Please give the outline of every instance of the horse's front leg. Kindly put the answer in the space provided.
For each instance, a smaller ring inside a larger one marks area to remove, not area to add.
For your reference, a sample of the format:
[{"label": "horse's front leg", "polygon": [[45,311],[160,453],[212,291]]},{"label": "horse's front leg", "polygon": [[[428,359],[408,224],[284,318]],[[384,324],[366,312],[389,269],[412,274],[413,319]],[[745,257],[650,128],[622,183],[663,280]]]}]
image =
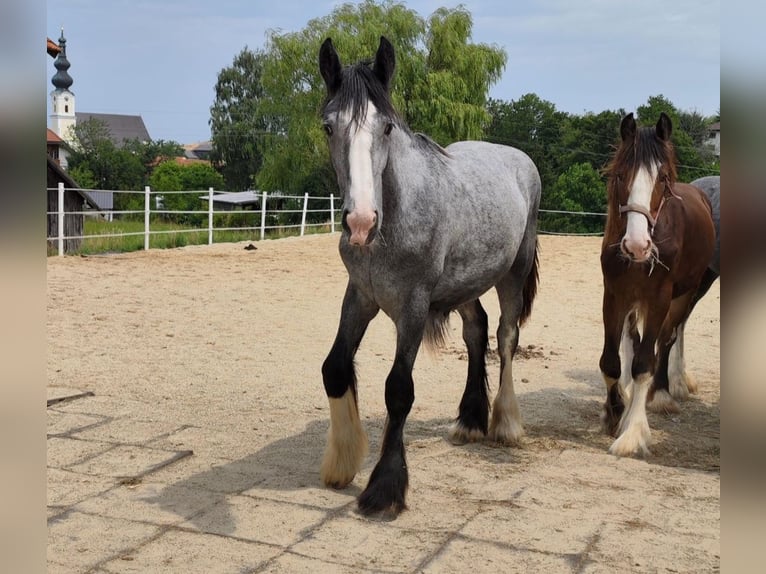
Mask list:
[{"label": "horse's front leg", "polygon": [[328,397],[330,409],[330,427],[328,433],[327,444],[320,472],[321,478],[326,485],[336,488],[343,488],[349,484],[361,467],[363,460],[367,453],[368,441],[360,422],[356,389],[356,377],[353,359],[369,323],[375,316],[379,310],[378,306],[349,283],[343,301],[340,322],[335,341],[322,367],[323,382]]},{"label": "horse's front leg", "polygon": [[625,408],[619,382],[621,374],[620,345],[627,312],[625,306],[620,304],[614,294],[605,290],[602,307],[604,331],[604,345],[599,365],[606,387],[607,392],[602,414],[602,424],[605,432],[614,436]]},{"label": "horse's front leg", "polygon": [[634,358],[632,366],[633,390],[630,397],[630,403],[620,422],[619,435],[610,447],[609,453],[620,456],[630,456],[637,454],[647,455],[651,437],[646,411],[647,396],[652,385],[652,380],[657,364],[656,343],[669,309],[672,295],[672,285],[668,284],[649,306],[645,319],[641,342]]},{"label": "horse's front leg", "polygon": [[408,483],[408,474],[403,437],[404,426],[414,400],[414,384],[412,376],[413,365],[423,337],[428,310],[428,297],[411,296],[405,309],[400,312],[395,320],[397,333],[397,345],[394,363],[385,383],[385,399],[387,415],[380,458],[371,475],[367,486],[360,496],[358,502],[359,510],[365,514],[383,512],[395,517],[406,508],[405,499]]}]

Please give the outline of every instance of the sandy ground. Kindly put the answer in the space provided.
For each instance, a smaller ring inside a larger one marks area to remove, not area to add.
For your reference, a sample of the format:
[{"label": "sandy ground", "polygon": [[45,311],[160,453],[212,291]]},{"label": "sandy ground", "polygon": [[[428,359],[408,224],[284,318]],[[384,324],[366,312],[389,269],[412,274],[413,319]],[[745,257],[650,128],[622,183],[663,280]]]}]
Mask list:
[{"label": "sandy ground", "polygon": [[[695,311],[687,330],[687,362],[701,389],[673,416],[650,414],[653,444],[647,460],[613,458],[606,452],[611,440],[600,432],[599,415],[605,392],[597,366],[601,347],[599,238],[541,237],[541,284],[530,322],[523,330],[514,374],[526,431],[523,448],[509,449],[486,443],[456,447],[446,441],[447,428],[457,412],[467,364],[456,314],[445,350],[420,353],[414,373],[416,400],[406,428],[410,480],[409,509],[393,522],[360,517],[354,503],[375,463],[385,416],[383,385],[393,357],[395,329],[384,314],[373,320],[357,356],[361,414],[372,452],[353,484],[341,492],[323,488],[317,475],[330,415],[319,370],[334,338],[346,276],[337,252],[337,234],[258,242],[254,251],[239,243],[120,255],[48,258],[48,572],[468,572],[712,572],[720,569],[720,290],[717,282]],[[494,291],[481,298],[490,317],[491,344],[494,348],[498,309]],[[489,361],[491,391],[496,390],[500,361]]]}]

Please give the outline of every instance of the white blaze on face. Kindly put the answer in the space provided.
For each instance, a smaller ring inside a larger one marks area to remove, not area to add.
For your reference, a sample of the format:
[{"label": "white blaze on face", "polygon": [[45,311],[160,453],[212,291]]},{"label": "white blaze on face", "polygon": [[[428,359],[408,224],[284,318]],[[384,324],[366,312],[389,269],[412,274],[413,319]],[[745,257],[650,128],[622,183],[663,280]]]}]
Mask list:
[{"label": "white blaze on face", "polygon": [[349,186],[350,208],[346,221],[351,232],[350,241],[352,245],[364,245],[370,232],[375,225],[377,207],[375,203],[372,157],[373,135],[372,130],[378,110],[372,105],[368,103],[368,107],[364,122],[358,125],[352,125],[350,129],[349,162],[350,188]]},{"label": "white blaze on face", "polygon": [[[627,211],[627,228],[622,244],[625,250],[637,261],[644,261],[650,256],[651,238],[649,228],[649,222],[643,214],[632,211]],[[650,211],[652,193],[654,189],[659,167],[653,164],[649,169],[643,167],[639,169],[633,181],[627,203],[643,206],[647,211]]]}]

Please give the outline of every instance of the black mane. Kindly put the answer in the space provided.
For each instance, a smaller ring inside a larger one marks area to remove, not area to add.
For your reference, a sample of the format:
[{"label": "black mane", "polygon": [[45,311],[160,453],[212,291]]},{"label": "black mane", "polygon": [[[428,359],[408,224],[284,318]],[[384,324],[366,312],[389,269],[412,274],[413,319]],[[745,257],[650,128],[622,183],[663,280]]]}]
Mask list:
[{"label": "black mane", "polygon": [[342,79],[338,90],[325,102],[324,113],[345,110],[351,110],[351,123],[364,122],[368,100],[372,102],[380,113],[400,127],[403,123],[390,98],[389,94],[380,80],[373,71],[369,61],[364,61],[354,65],[345,67],[342,72]]}]

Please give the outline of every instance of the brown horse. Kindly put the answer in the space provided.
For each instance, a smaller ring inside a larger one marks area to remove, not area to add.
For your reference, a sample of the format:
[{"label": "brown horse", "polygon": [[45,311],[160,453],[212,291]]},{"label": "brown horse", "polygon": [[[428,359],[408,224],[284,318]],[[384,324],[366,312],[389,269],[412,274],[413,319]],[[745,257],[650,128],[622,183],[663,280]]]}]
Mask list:
[{"label": "brown horse", "polygon": [[[608,169],[608,211],[601,255],[604,289],[603,306],[604,346],[599,365],[608,390],[603,416],[604,429],[617,438],[609,449],[610,453],[622,456],[648,453],[650,431],[646,414],[646,400],[662,401],[661,396],[654,397],[652,380],[660,362],[665,365],[679,325],[688,315],[695,293],[714,252],[715,235],[710,202],[703,192],[694,186],[677,182],[675,150],[670,140],[672,125],[668,116],[662,113],[655,127],[637,127],[632,113],[623,118],[620,128],[621,141]],[[628,345],[632,359],[629,369],[627,392],[619,384],[621,373],[620,343],[623,336],[633,344]]]}]

